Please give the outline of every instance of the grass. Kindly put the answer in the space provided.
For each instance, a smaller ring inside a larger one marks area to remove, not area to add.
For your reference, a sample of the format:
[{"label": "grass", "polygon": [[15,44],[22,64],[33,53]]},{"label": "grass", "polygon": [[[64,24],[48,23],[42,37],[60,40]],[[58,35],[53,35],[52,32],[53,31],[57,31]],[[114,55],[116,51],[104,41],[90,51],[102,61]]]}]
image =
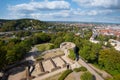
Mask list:
[{"label": "grass", "polygon": [[49,50],[54,48],[54,44],[50,43],[46,43],[42,44],[39,44],[35,46],[37,47],[39,51],[44,51]]},{"label": "grass", "polygon": [[[65,53],[61,50],[55,50],[57,51],[50,52],[46,53],[48,54],[40,55],[36,58],[37,60],[38,61],[52,57],[53,57],[64,54]],[[43,43],[45,44],[40,44],[36,45],[36,46],[40,52],[44,52],[44,51],[53,49],[54,47],[55,46],[51,43]]]}]

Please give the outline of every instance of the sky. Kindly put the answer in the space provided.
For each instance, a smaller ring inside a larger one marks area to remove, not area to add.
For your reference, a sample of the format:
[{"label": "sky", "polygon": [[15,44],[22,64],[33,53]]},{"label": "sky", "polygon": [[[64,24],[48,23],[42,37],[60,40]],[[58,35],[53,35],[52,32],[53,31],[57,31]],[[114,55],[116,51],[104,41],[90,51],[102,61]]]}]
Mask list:
[{"label": "sky", "polygon": [[116,23],[120,23],[120,0],[0,0],[0,19],[16,19],[27,18],[31,18],[38,19],[44,21],[69,21],[86,22],[99,22]]}]

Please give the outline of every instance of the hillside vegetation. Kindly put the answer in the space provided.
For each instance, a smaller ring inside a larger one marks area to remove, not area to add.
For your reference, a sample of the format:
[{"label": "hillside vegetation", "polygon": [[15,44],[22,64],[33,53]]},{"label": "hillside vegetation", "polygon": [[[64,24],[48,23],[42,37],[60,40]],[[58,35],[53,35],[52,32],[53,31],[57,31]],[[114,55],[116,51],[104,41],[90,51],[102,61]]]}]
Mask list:
[{"label": "hillside vegetation", "polygon": [[41,21],[33,19],[19,19],[17,20],[0,20],[0,31],[9,31],[22,30],[32,30],[35,29],[33,30],[38,29],[45,29],[48,25],[48,23],[46,22]]}]

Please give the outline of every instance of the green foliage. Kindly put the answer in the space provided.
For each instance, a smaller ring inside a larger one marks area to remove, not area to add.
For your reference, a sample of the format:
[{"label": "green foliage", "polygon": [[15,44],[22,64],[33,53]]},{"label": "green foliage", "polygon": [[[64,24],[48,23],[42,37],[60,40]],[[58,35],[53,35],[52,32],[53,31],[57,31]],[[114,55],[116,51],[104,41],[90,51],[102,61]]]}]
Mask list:
[{"label": "green foliage", "polygon": [[50,40],[50,36],[48,34],[44,33],[35,33],[37,34],[33,35],[32,39],[32,43],[33,45],[43,43],[51,41]]},{"label": "green foliage", "polygon": [[94,80],[94,76],[90,73],[88,72],[84,72],[86,73],[83,73],[80,77],[81,80]]},{"label": "green foliage", "polygon": [[75,72],[86,71],[88,70],[86,68],[82,66],[83,67],[75,68],[74,70]]},{"label": "green foliage", "polygon": [[95,44],[88,41],[84,41],[83,47],[81,48],[79,52],[80,56],[81,56],[89,62],[93,62],[94,64],[95,60],[97,62],[98,61],[98,57],[100,49],[101,49],[101,45],[99,44]]},{"label": "green foliage", "polygon": [[55,48],[58,48],[63,41],[64,41],[62,37],[57,37],[54,42]]},{"label": "green foliage", "polygon": [[72,42],[73,40],[74,34],[72,33],[69,33],[65,34],[64,38],[66,42]]},{"label": "green foliage", "polygon": [[30,36],[32,33],[29,31],[18,31],[20,32],[16,32],[15,34],[17,37],[21,37]]},{"label": "green foliage", "polygon": [[90,29],[86,30],[83,31],[84,35],[84,37],[83,35],[84,39],[88,40],[88,38],[89,40],[92,35],[92,30]]},{"label": "green foliage", "polygon": [[86,68],[82,66],[81,68],[80,66],[80,70],[83,71],[87,71],[87,69]]},{"label": "green foliage", "polygon": [[13,63],[23,58],[26,53],[31,49],[31,46],[25,42],[23,41],[19,43],[14,45],[14,47],[12,47],[12,48],[7,50],[6,59],[7,60],[9,64]]},{"label": "green foliage", "polygon": [[72,70],[67,70],[63,72],[61,76],[60,76],[58,80],[64,80],[69,74],[73,72]]},{"label": "green foliage", "polygon": [[70,49],[69,48],[69,53],[68,57],[73,60],[77,59],[76,58],[76,56],[74,50]]},{"label": "green foliage", "polygon": [[[2,31],[9,31],[20,30],[24,30],[26,27],[27,30],[36,29],[46,29],[47,25],[48,26],[50,25],[48,23],[37,20],[30,19],[21,19],[17,20],[8,20],[4,21],[4,23],[1,28],[2,28]],[[32,22],[30,21],[32,20]]]},{"label": "green foliage", "polygon": [[100,35],[98,36],[94,39],[101,41],[108,41],[110,39],[116,39],[116,36],[108,36]]},{"label": "green foliage", "polygon": [[9,43],[14,42],[16,44],[22,41],[21,40],[20,38],[12,38],[14,39],[10,39],[9,42]]},{"label": "green foliage", "polygon": [[74,68],[75,73],[76,72],[80,72],[82,70],[79,68]]},{"label": "green foliage", "polygon": [[120,80],[120,74],[116,74],[118,75],[113,76],[113,78],[107,80]]},{"label": "green foliage", "polygon": [[7,51],[5,48],[5,46],[1,46],[1,43],[0,45],[0,69],[4,69],[5,68],[7,63],[6,59],[6,55]]},{"label": "green foliage", "polygon": [[11,41],[7,43],[2,43],[4,42],[0,41],[0,67],[1,69],[5,69],[7,65],[12,64],[24,58],[25,54],[31,49],[31,45],[29,44],[27,40],[21,41],[16,42],[16,39],[15,41],[13,40],[9,40]]},{"label": "green foliage", "polygon": [[99,62],[99,66],[103,68],[109,72],[113,75],[120,73],[120,52],[117,51],[113,49],[105,49],[100,51]]}]

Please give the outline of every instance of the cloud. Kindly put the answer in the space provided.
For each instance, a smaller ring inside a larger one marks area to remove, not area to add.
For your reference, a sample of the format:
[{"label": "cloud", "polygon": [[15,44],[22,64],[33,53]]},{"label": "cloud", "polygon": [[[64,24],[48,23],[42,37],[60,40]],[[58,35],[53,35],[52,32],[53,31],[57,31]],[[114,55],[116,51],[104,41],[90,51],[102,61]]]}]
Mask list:
[{"label": "cloud", "polygon": [[[46,20],[47,22],[47,20],[51,21],[49,20],[66,21],[64,20],[71,21],[100,21],[100,20],[103,21],[105,20],[108,21],[113,19],[110,19],[109,15],[109,14],[113,16],[114,18],[113,13],[118,13],[120,12],[118,8],[119,8],[119,3],[120,1],[116,0],[98,0],[100,1],[96,0],[73,0],[73,1],[78,3],[80,7],[74,8],[75,7],[71,5],[73,4],[66,1],[68,0],[64,1],[66,0],[44,0],[40,2],[35,2],[37,1],[33,0],[28,3],[24,3],[15,5],[12,5],[8,6],[8,8],[10,12],[8,16],[8,17],[13,19],[14,17],[14,19],[25,18],[33,18],[41,20]],[[105,17],[105,16],[109,17],[109,18],[102,18],[100,17]],[[115,10],[112,8],[116,8]],[[115,3],[115,2],[119,2],[118,3]],[[112,2],[110,1],[114,1]]]},{"label": "cloud", "polygon": [[56,12],[42,13],[34,13],[28,14],[33,18],[43,19],[46,18],[48,19],[53,18],[66,18],[70,17],[70,11],[68,10],[64,10]]},{"label": "cloud", "polygon": [[79,8],[77,9],[72,9],[72,8],[68,10],[51,11],[46,11],[48,12],[44,11],[32,12],[25,13],[27,12],[13,12],[10,14],[8,15],[11,16],[14,18],[24,18],[25,17],[30,18],[34,18],[42,20],[47,19],[45,20],[50,19],[54,19],[58,18],[58,19],[62,18],[64,21],[64,19],[73,18],[77,18],[82,16],[85,17],[91,16],[95,17],[93,16],[104,15],[110,14],[114,11],[108,9],[106,10],[84,10]]},{"label": "cloud", "polygon": [[80,6],[87,7],[92,7],[101,8],[99,7],[104,8],[109,8],[120,9],[120,0],[72,0],[75,2]]},{"label": "cloud", "polygon": [[65,10],[70,8],[70,4],[67,2],[62,0],[60,1],[49,1],[37,2],[33,1],[29,3],[25,3],[16,5],[8,6],[8,10],[15,11],[30,11],[43,10],[63,10],[64,9]]},{"label": "cloud", "polygon": [[99,10],[101,9],[97,10],[99,9],[96,10],[92,9],[93,10],[88,10],[78,9],[74,9],[70,12],[74,14],[74,15],[85,16],[92,16],[105,15],[110,14],[114,12],[113,10],[109,9],[101,10],[103,9]]},{"label": "cloud", "polygon": [[105,15],[110,14],[114,11],[112,10],[106,9],[108,10],[90,10],[87,14],[92,16],[99,15]]}]

